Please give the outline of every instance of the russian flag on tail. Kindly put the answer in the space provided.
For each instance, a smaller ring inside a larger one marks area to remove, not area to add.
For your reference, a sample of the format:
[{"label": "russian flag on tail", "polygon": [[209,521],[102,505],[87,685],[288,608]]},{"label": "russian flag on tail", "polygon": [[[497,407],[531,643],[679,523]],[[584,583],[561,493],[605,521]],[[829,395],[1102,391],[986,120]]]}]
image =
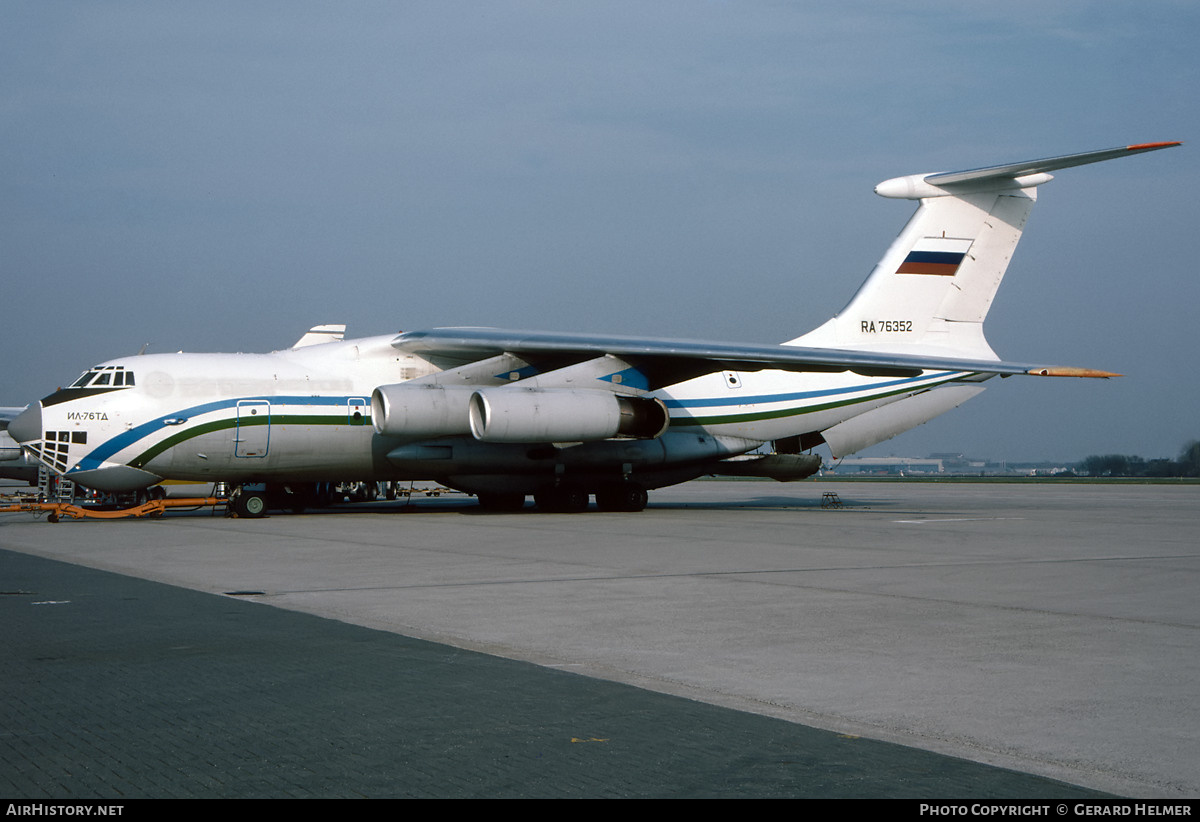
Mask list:
[{"label": "russian flag on tail", "polygon": [[934,275],[939,276],[954,276],[961,265],[973,241],[969,239],[934,237],[926,237],[919,240],[896,270],[898,274]]}]

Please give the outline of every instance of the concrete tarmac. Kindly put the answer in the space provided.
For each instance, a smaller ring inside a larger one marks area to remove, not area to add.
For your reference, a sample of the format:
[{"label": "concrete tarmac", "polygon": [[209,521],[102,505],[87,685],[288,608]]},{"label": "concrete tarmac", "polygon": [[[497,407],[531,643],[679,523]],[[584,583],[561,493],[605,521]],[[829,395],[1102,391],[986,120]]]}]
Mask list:
[{"label": "concrete tarmac", "polygon": [[[679,698],[669,705],[732,707],[720,716],[787,720],[769,728],[818,729],[917,748],[894,761],[933,752],[1053,780],[997,789],[980,774],[905,784],[872,766],[870,787],[844,769],[855,753],[822,756],[829,773],[791,783],[777,773],[743,794],[674,783],[618,795],[823,795],[808,789],[827,778],[831,795],[1066,795],[1072,785],[1131,797],[1200,797],[1200,719],[1196,707],[1200,496],[1200,486],[804,482],[796,484],[702,481],[651,493],[651,507],[638,514],[483,514],[462,498],[372,504],[256,520],[173,513],[160,520],[45,523],[21,514],[0,515],[0,548],[223,596],[205,601],[253,601],[415,639],[542,666],[525,670],[584,674],[571,682],[620,683]],[[562,795],[484,790],[419,795]],[[837,492],[845,508],[822,509],[826,491]],[[637,689],[606,698],[633,705]],[[761,751],[778,732],[761,730]],[[607,795],[594,783],[579,795]]]}]

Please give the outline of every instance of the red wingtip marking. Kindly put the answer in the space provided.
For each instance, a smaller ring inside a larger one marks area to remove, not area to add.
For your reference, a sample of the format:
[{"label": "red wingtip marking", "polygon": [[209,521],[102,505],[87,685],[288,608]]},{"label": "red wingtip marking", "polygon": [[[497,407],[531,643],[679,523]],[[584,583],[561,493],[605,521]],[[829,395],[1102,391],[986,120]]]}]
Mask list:
[{"label": "red wingtip marking", "polygon": [[1127,150],[1140,150],[1167,147],[1181,145],[1183,141],[1166,141],[1164,142],[1156,142],[1132,145],[1127,146]]}]

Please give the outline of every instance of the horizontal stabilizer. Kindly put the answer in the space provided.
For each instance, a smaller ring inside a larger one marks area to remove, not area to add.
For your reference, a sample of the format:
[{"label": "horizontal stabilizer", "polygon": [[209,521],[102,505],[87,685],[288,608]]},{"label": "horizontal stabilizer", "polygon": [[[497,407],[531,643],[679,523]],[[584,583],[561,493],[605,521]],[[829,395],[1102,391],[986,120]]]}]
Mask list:
[{"label": "horizontal stabilizer", "polygon": [[924,178],[925,182],[938,186],[944,186],[985,179],[1011,179],[1118,158],[1180,145],[1178,140],[1140,144],[995,166],[972,170],[931,174]]},{"label": "horizontal stabilizer", "polygon": [[916,174],[889,179],[877,185],[874,190],[880,196],[897,199],[925,199],[950,196],[959,196],[974,192],[1032,189],[1054,178],[1048,172],[1182,145],[1177,140],[1141,144],[992,166],[970,170]]}]

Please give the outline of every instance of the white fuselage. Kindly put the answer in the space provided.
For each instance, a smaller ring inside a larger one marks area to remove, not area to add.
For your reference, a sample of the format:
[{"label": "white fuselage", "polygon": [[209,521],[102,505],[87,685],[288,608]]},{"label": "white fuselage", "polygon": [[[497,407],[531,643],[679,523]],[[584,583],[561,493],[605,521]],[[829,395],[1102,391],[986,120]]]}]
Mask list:
[{"label": "white fuselage", "polygon": [[811,374],[771,371],[713,373],[653,392],[669,411],[670,427],[660,437],[640,439],[616,438],[578,444],[503,444],[475,441],[471,436],[435,437],[378,434],[370,419],[372,390],[436,374],[439,370],[424,358],[395,350],[388,335],[260,354],[156,354],[109,361],[88,372],[125,371],[123,386],[89,384],[59,391],[42,401],[42,462],[82,484],[111,491],[143,487],[163,479],[228,483],[409,479],[435,479],[470,488],[517,485],[528,488],[557,472],[638,474],[647,487],[671,484],[704,472],[704,465],[756,449],[766,441],[823,430],[862,413],[968,376],[960,372],[926,372],[918,377],[870,378],[849,373]]}]

